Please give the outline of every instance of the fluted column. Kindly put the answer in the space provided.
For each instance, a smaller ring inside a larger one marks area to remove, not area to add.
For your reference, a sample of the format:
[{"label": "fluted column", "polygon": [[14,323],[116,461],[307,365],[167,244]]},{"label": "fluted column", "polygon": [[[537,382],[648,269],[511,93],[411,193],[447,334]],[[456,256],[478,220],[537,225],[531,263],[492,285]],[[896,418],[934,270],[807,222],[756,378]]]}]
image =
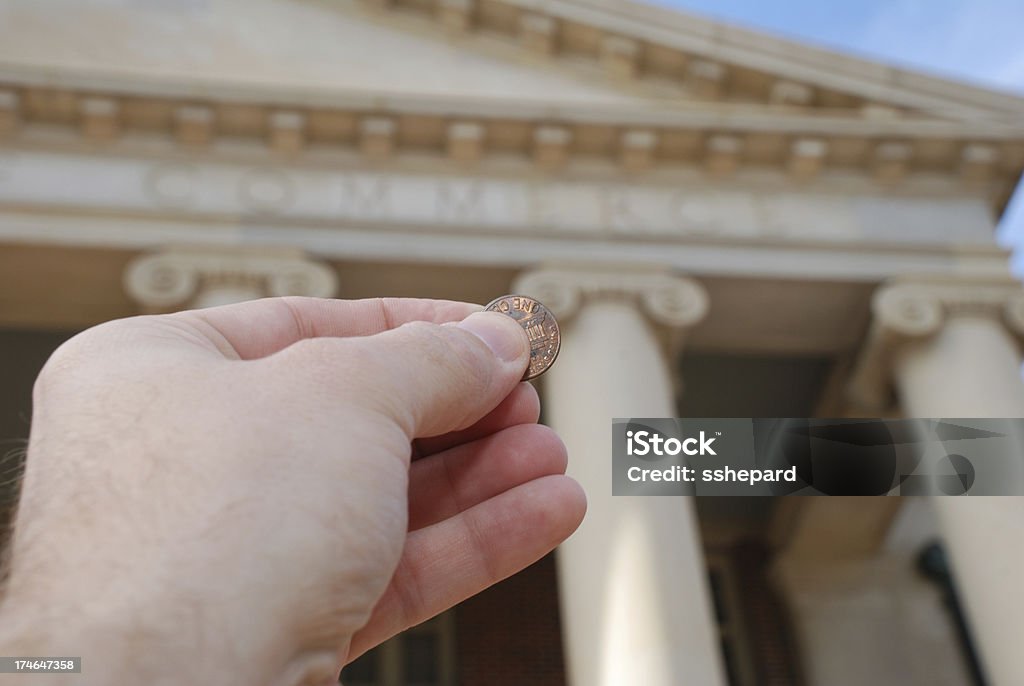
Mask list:
[{"label": "fluted column", "polygon": [[129,263],[124,275],[125,290],[144,312],[163,312],[180,309],[209,307],[271,296],[296,295],[323,297],[333,297],[337,286],[335,273],[327,266],[310,260],[300,251],[287,249],[197,248],[171,248],[142,255]]},{"label": "fluted column", "polygon": [[702,319],[707,303],[705,292],[695,281],[662,274],[627,271],[535,270],[517,280],[516,291],[539,298],[557,315],[563,330],[560,357],[544,379],[545,408],[551,425],[561,434],[569,450],[569,473],[584,486],[589,499],[588,515],[579,530],[559,548],[558,565],[563,628],[570,683],[576,686],[620,686],[624,684],[663,686],[724,684],[717,630],[711,611],[706,573],[692,499],[684,497],[613,497],[611,483],[611,421],[613,417],[675,417],[673,375],[663,349],[669,328],[678,332]]},{"label": "fluted column", "polygon": [[[938,281],[899,283],[880,289],[873,302],[875,324],[855,379],[855,398],[882,401],[887,382],[891,382],[907,417],[1024,417],[1024,383],[1021,379],[1020,335],[1024,334],[1024,292],[1018,284]],[[1024,521],[1024,497],[939,497],[932,499],[952,562],[957,583],[989,683],[995,686],[1011,686],[1024,682],[1024,666],[1020,654],[1020,637],[1024,635],[1024,587],[1015,581],[1024,570],[1024,548],[1020,544]],[[1017,437],[1022,449],[1016,475],[1007,480],[1007,492],[1019,491],[1024,479],[1024,437]]]}]

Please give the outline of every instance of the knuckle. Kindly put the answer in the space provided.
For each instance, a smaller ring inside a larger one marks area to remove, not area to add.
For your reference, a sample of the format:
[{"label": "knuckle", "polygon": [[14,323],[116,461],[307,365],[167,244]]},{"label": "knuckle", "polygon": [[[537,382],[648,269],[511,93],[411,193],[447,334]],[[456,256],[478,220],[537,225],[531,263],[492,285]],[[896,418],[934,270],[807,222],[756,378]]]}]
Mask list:
[{"label": "knuckle", "polygon": [[74,369],[77,364],[74,355],[64,350],[65,344],[54,351],[43,366],[35,379],[32,392],[34,405],[37,406],[57,388],[65,377],[68,370]]},{"label": "knuckle", "polygon": [[38,400],[58,388],[79,371],[101,362],[103,358],[104,341],[117,338],[117,330],[125,327],[121,321],[112,321],[95,326],[80,333],[67,340],[57,347],[44,364],[37,376],[33,388],[33,397]]},{"label": "knuckle", "polygon": [[356,357],[355,352],[343,345],[343,341],[319,338],[309,338],[300,340],[263,360],[274,370],[294,382],[299,382],[307,393],[311,388],[318,396],[327,393],[329,388],[335,388],[339,385],[334,379],[334,371],[338,370],[340,359]]},{"label": "knuckle", "polygon": [[494,357],[484,343],[471,333],[453,326],[446,327],[435,326],[438,345],[446,356],[455,373],[459,374],[464,382],[474,384],[481,389],[489,386],[495,374]]},{"label": "knuckle", "polygon": [[[482,399],[490,397],[494,371],[488,356],[481,353],[484,344],[470,334],[455,327],[418,321],[404,324],[389,337],[389,342],[380,346],[364,346],[369,353],[360,378],[369,385],[366,400],[397,421],[408,431],[421,424],[426,416],[443,416],[463,425],[478,403],[467,399]],[[400,392],[404,388],[410,389],[411,393]]]},{"label": "knuckle", "polygon": [[420,622],[429,615],[429,606],[423,593],[424,583],[420,576],[419,569],[406,557],[402,557],[392,579],[392,587],[398,602],[400,620],[399,625],[402,631]]},{"label": "knuckle", "polygon": [[429,362],[437,365],[451,381],[455,382],[468,393],[483,394],[491,387],[496,371],[493,356],[483,343],[472,334],[456,327],[431,324],[425,331],[429,336],[429,344],[425,346]]},{"label": "knuckle", "polygon": [[559,473],[564,473],[568,464],[568,451],[564,442],[554,429],[547,426],[538,424],[533,430],[537,432],[537,438],[541,445],[550,452],[553,461],[553,465],[556,466]]}]

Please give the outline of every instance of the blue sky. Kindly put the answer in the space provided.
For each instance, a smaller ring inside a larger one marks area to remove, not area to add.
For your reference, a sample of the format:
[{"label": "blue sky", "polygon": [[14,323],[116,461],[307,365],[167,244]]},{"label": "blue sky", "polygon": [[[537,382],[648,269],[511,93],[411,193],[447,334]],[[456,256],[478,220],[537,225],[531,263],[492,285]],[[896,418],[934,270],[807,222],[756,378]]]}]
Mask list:
[{"label": "blue sky", "polygon": [[[752,28],[896,65],[1015,92],[1024,96],[1024,0],[648,0],[653,3],[673,7]],[[1000,227],[1000,237],[1005,244],[1015,246],[1015,272],[1024,275],[1024,187],[1019,189]]]}]

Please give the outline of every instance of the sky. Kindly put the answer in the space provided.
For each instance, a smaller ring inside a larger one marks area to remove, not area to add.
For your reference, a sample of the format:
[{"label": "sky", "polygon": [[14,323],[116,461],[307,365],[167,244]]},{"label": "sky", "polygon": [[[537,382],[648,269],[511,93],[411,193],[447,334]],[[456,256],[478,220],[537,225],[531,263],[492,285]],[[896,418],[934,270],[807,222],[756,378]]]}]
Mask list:
[{"label": "sky", "polygon": [[[851,54],[945,77],[970,81],[981,85],[1024,95],[1024,0],[647,0],[653,4],[667,6]],[[1014,272],[1024,277],[1024,186],[1020,186],[1004,217],[998,233],[1001,243],[1015,248]]]}]

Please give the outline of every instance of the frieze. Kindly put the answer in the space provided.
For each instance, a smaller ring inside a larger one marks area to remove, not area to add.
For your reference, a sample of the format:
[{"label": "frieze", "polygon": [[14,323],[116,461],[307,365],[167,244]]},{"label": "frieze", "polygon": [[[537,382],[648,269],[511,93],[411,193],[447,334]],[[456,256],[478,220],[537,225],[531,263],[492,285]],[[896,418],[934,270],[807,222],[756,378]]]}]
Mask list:
[{"label": "frieze", "polygon": [[[36,151],[0,151],[0,204],[114,212],[188,212],[190,216],[275,218],[317,223],[456,228],[502,234],[544,233],[566,235],[643,238],[702,237],[745,240],[763,238],[844,242],[919,243],[930,241],[989,244],[993,227],[982,202],[968,197],[919,198],[891,195],[851,195],[802,189],[772,191],[693,182],[681,178],[677,184],[557,178],[414,173],[406,171],[341,170],[290,165],[250,165],[219,161],[153,161],[142,158]],[[927,223],[927,231],[915,224],[916,215]]]}]

